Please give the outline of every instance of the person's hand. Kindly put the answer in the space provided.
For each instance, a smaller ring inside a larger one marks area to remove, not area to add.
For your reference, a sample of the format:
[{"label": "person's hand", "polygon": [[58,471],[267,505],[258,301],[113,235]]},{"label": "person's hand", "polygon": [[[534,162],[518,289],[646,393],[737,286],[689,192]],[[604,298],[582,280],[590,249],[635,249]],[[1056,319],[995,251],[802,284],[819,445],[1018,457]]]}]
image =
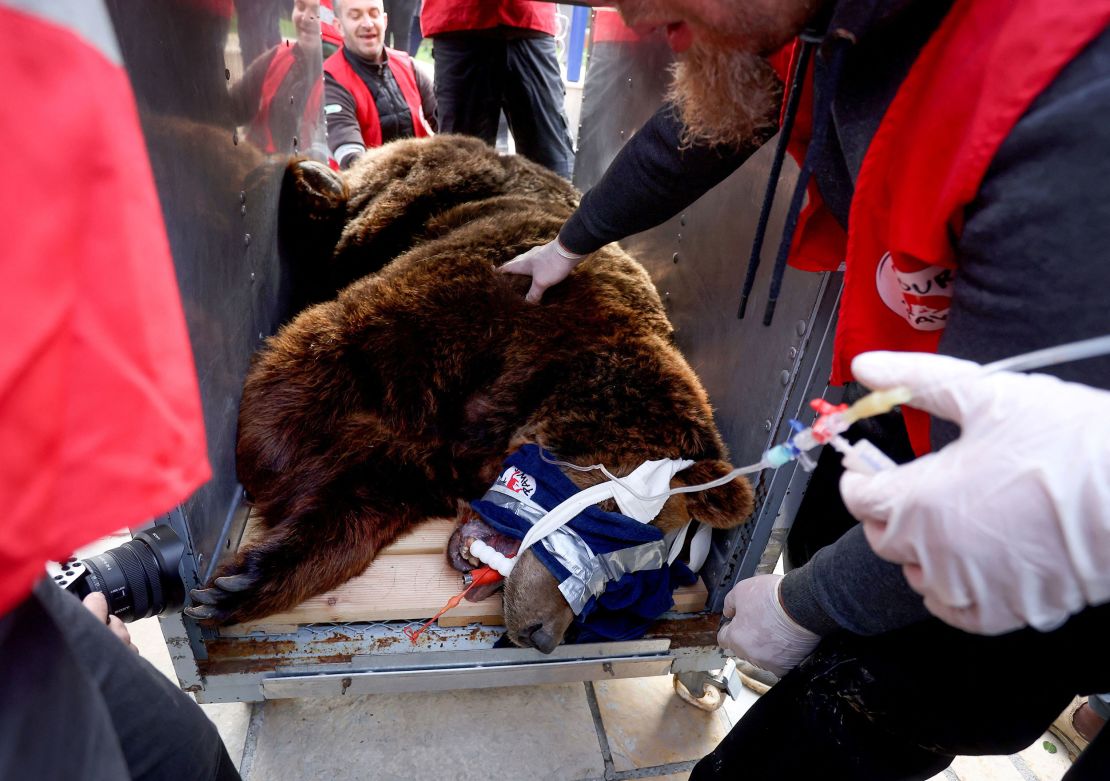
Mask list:
[{"label": "person's hand", "polygon": [[1040,375],[983,374],[977,364],[934,355],[878,352],[858,356],[851,366],[857,379],[872,388],[885,389],[904,384],[915,393],[911,405],[961,425],[961,437],[941,450],[905,465],[870,476],[846,471],[839,486],[847,508],[863,523],[866,538],[879,556],[902,566],[909,585],[925,597],[925,606],[940,619],[966,631],[997,635],[1027,625],[1047,632],[1086,606],[1110,600],[1110,393]]},{"label": "person's hand", "polygon": [[528,302],[539,303],[545,290],[564,280],[581,260],[587,256],[574,253],[566,249],[556,239],[546,244],[535,247],[520,255],[498,268],[499,272],[532,276],[532,284],[526,296]]},{"label": "person's hand", "polygon": [[138,654],[138,649],[131,641],[130,635],[124,622],[115,615],[110,615],[107,602],[103,594],[99,592],[92,592],[81,601],[90,612],[127,646]]},{"label": "person's hand", "polygon": [[719,630],[718,643],[729,655],[740,657],[780,677],[808,656],[818,644],[820,637],[796,623],[786,612],[782,605],[779,592],[782,575],[767,574],[754,576],[741,581],[726,595],[723,612],[724,616],[733,619]]}]

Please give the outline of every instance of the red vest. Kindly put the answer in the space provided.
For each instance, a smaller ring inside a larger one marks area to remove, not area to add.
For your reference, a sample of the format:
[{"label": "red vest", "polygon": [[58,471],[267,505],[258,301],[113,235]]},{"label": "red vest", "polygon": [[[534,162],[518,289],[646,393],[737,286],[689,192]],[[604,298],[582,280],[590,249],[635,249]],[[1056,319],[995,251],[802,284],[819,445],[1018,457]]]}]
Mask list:
[{"label": "red vest", "polygon": [[487,29],[504,26],[533,30],[553,35],[557,32],[554,3],[525,0],[502,0],[496,3],[485,0],[425,0],[420,15],[422,33],[426,37],[432,37],[440,33]]},{"label": "red vest", "polygon": [[332,44],[338,47],[342,47],[343,43],[342,33],[340,32],[338,22],[335,16],[333,6],[333,0],[320,0],[320,18],[321,36],[324,42]]},{"label": "red vest", "polygon": [[[340,49],[325,61],[323,69],[350,92],[355,101],[357,118],[361,129],[364,143],[367,148],[382,146],[381,126],[378,111],[370,90],[345,58],[344,50]],[[423,137],[431,135],[423,116],[421,99],[411,58],[407,53],[385,47],[388,66],[399,87],[412,116],[415,137]]]},{"label": "red vest", "polygon": [[[851,379],[850,361],[865,350],[935,351],[946,322],[957,266],[956,246],[962,230],[965,210],[975,197],[989,164],[1014,125],[1059,72],[1110,23],[1110,0],[1068,3],[1057,0],[957,0],[914,64],[882,120],[860,166],[846,234],[822,202],[813,184],[791,248],[791,264],[805,270],[833,270],[845,259],[846,272],[834,350],[832,381],[839,384]],[[916,410],[905,410],[910,439],[918,454],[929,451],[929,417]],[[789,149],[800,160],[810,126],[802,110]],[[812,106],[804,93],[802,106]]]},{"label": "red vest", "polygon": [[642,39],[640,35],[625,24],[618,11],[612,8],[597,8],[594,12],[593,20],[592,39],[593,44],[609,42],[636,42]]},{"label": "red vest", "polygon": [[[249,137],[254,144],[268,154],[278,151],[271,132],[270,117],[275,98],[296,60],[295,45],[286,44],[278,46],[264,77],[259,107],[249,129]],[[322,103],[323,85],[322,79],[314,84],[306,102],[302,117],[301,128],[309,128],[319,121]]]}]

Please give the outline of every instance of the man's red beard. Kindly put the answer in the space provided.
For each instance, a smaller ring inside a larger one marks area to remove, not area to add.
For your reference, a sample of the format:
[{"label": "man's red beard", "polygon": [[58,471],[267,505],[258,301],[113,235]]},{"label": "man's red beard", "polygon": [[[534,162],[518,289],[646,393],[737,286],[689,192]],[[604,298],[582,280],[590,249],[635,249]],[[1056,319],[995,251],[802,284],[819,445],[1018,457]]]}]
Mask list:
[{"label": "man's red beard", "polygon": [[672,68],[672,80],[666,98],[677,107],[685,128],[683,143],[687,145],[718,145],[741,146],[762,142],[777,126],[782,86],[770,65],[760,56],[695,40],[693,45]]}]

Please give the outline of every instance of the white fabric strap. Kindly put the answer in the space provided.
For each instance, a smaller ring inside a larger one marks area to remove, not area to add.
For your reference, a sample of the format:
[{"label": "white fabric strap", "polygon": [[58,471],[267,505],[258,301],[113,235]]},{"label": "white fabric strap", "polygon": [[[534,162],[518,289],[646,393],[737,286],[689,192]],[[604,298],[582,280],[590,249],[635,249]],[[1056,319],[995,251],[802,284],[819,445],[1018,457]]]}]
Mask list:
[{"label": "white fabric strap", "polygon": [[[615,498],[622,513],[642,523],[648,523],[656,517],[666,501],[666,497],[645,501],[638,498],[622,485],[613,481],[607,481],[578,492],[555,507],[527,532],[517,553],[517,558],[533,544],[565,525],[588,507],[610,498]],[[693,464],[690,460],[665,459],[646,462],[620,481],[643,496],[655,496],[666,491],[674,474]]]}]

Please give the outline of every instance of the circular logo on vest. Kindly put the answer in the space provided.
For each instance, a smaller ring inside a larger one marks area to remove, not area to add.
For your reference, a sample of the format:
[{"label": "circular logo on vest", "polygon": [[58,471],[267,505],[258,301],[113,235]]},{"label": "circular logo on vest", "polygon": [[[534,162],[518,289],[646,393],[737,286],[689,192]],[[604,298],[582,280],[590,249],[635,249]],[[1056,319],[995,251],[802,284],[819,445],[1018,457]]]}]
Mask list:
[{"label": "circular logo on vest", "polygon": [[879,261],[876,272],[876,287],[882,301],[916,330],[925,331],[941,330],[946,326],[954,278],[953,270],[938,266],[922,264],[920,270],[910,271],[899,268],[890,252],[886,252]]}]

